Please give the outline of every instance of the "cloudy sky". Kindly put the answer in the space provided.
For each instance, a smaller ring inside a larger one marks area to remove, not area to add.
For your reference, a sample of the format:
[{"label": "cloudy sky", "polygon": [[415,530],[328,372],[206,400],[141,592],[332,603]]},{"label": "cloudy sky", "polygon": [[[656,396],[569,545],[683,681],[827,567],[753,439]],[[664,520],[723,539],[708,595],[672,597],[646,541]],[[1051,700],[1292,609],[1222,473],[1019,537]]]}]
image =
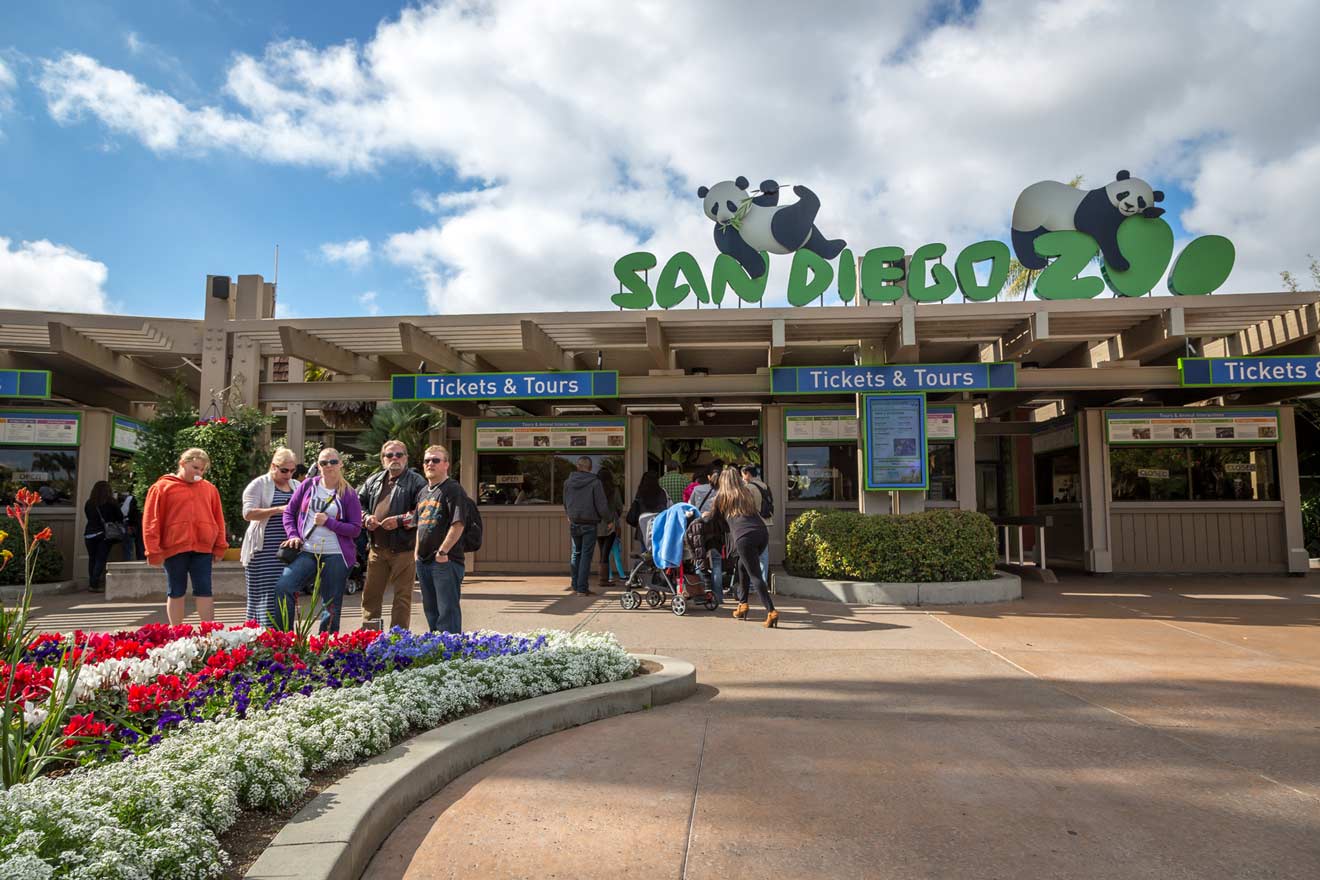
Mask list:
[{"label": "cloudy sky", "polygon": [[[1239,262],[1224,291],[1278,290],[1281,268],[1305,275],[1309,252],[1320,255],[1320,57],[1320,3],[1297,2],[914,2],[873,3],[545,2],[392,3],[187,0],[16,0],[0,5],[0,307],[200,316],[205,274],[273,274],[278,243],[280,313],[296,316],[610,308],[613,260],[630,251],[691,251],[708,268],[716,252],[695,188],[738,176],[810,186],[823,200],[818,226],[856,248],[946,242],[952,251],[981,238],[1006,238],[1014,199],[1029,182],[1085,175],[1085,186],[1103,186],[1121,167],[1163,189],[1178,242],[1215,232],[1235,241]],[[788,258],[775,258],[770,287],[787,278]]]}]

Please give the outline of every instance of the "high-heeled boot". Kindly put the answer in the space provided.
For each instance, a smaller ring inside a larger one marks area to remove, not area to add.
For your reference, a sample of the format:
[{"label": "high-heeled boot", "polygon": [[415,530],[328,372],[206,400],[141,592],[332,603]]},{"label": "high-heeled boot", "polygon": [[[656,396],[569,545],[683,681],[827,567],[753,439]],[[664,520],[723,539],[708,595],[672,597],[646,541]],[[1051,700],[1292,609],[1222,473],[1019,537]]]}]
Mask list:
[{"label": "high-heeled boot", "polygon": [[733,618],[739,620],[744,620],[747,618],[749,611],[749,604],[745,602],[739,604],[732,614]]},{"label": "high-heeled boot", "polygon": [[767,628],[777,628],[780,613],[776,610],[774,610],[769,612],[765,621],[764,626]]}]

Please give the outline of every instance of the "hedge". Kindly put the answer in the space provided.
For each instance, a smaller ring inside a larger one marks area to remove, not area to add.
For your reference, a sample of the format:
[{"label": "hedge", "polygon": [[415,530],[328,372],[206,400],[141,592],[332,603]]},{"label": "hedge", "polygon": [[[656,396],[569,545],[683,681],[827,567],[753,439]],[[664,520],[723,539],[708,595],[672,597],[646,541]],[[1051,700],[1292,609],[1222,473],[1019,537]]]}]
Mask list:
[{"label": "hedge", "polygon": [[[9,564],[0,573],[0,586],[22,585],[24,581],[24,553],[22,543],[22,533],[16,520],[0,513],[0,532],[7,533],[7,537],[0,544],[0,549],[7,549],[14,555]],[[48,541],[40,545],[34,574],[33,583],[50,583],[60,581],[64,562],[62,552],[54,547],[52,542]],[[30,532],[34,534],[40,532],[46,525],[34,519],[29,521]]]},{"label": "hedge", "polygon": [[788,531],[786,567],[791,574],[806,577],[891,583],[918,583],[984,580],[993,577],[996,554],[995,531],[989,516],[971,511],[941,509],[902,515],[868,515],[853,511],[807,511],[793,521]]}]

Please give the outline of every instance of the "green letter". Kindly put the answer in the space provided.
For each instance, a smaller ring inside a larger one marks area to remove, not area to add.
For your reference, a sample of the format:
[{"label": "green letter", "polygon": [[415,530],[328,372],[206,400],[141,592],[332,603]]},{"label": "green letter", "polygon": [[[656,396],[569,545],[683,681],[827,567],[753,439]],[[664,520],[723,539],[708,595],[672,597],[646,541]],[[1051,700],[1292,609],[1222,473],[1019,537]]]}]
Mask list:
[{"label": "green letter", "polygon": [[1047,259],[1057,257],[1041,273],[1034,286],[1037,298],[1048,300],[1083,299],[1097,297],[1104,288],[1104,281],[1099,277],[1091,276],[1078,278],[1078,274],[1098,252],[1098,245],[1091,236],[1073,230],[1046,232],[1034,241],[1036,254]]},{"label": "green letter", "polygon": [[1165,272],[1173,253],[1174,235],[1168,224],[1163,219],[1134,216],[1126,219],[1118,226],[1117,237],[1120,251],[1129,262],[1129,270],[1120,272],[1102,263],[1101,271],[1107,285],[1117,294],[1130,297],[1138,297],[1150,292]]},{"label": "green letter", "polygon": [[[655,296],[657,304],[666,310],[683,302],[691,289],[701,303],[710,303],[709,294],[699,266],[693,256],[686,252],[678,252],[669,259],[662,270],[657,283]],[[680,273],[687,282],[686,284],[677,284]]]},{"label": "green letter", "polygon": [[845,303],[851,302],[856,293],[857,281],[857,269],[855,257],[851,249],[845,248],[838,257],[837,277],[838,281],[837,288],[840,300]]},{"label": "green letter", "polygon": [[1231,241],[1222,236],[1210,235],[1197,238],[1187,245],[1176,261],[1168,282],[1168,289],[1176,295],[1192,296],[1209,294],[1222,285],[1231,273],[1235,258],[1235,248]]},{"label": "green letter", "polygon": [[624,309],[648,309],[654,302],[654,297],[648,284],[641,276],[642,272],[652,269],[658,264],[655,255],[645,252],[634,252],[619,259],[614,265],[614,273],[623,290],[611,296],[612,303]]},{"label": "green letter", "polygon": [[712,299],[715,304],[721,304],[727,288],[731,288],[736,296],[746,302],[754,303],[761,301],[764,295],[769,275],[768,269],[769,265],[768,257],[764,252],[760,255],[767,269],[757,278],[750,278],[739,262],[727,254],[719,254],[714,262],[711,292]]},{"label": "green letter", "polygon": [[821,297],[833,281],[834,273],[829,263],[823,258],[811,251],[800,249],[794,253],[787,289],[788,303],[793,306],[804,306]]},{"label": "green letter", "polygon": [[[1001,291],[1007,279],[1011,258],[1008,246],[1001,241],[987,240],[970,245],[960,253],[955,265],[955,273],[961,291],[965,299],[973,301],[988,301],[994,299]],[[991,263],[988,281],[984,286],[979,286],[976,279],[975,264],[989,259]]]},{"label": "green letter", "polygon": [[914,252],[908,274],[908,296],[916,302],[939,302],[948,298],[956,289],[956,281],[952,272],[946,267],[938,263],[930,267],[934,284],[926,285],[926,262],[943,256],[947,250],[947,245],[939,243],[924,244]]},{"label": "green letter", "polygon": [[903,296],[903,290],[895,283],[904,279],[904,252],[901,247],[889,246],[871,249],[863,256],[861,267],[861,288],[863,297],[870,302],[895,302]]}]

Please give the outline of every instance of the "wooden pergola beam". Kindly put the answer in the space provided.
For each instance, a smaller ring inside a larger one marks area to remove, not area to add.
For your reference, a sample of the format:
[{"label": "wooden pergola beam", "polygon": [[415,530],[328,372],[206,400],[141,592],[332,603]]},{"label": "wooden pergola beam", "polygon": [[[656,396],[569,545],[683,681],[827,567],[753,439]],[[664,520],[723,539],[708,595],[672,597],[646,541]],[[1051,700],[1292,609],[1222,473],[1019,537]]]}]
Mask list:
[{"label": "wooden pergola beam", "polygon": [[544,330],[534,321],[524,318],[520,322],[522,345],[524,350],[538,358],[547,369],[554,370],[563,370],[568,359],[564,350],[548,336]]},{"label": "wooden pergola beam", "polygon": [[769,367],[778,366],[782,364],[786,348],[786,330],[784,318],[776,318],[771,321],[771,339],[769,351]]},{"label": "wooden pergola beam", "polygon": [[169,395],[173,389],[172,383],[163,375],[135,361],[126,355],[119,354],[64,323],[52,321],[47,324],[51,350],[59,355],[105,375],[163,397]]},{"label": "wooden pergola beam", "polygon": [[1184,309],[1175,306],[1144,320],[1119,335],[1119,349],[1123,359],[1143,361],[1152,360],[1167,354],[1185,345],[1187,336]]},{"label": "wooden pergola beam", "polygon": [[671,349],[664,329],[658,317],[648,315],[645,320],[645,329],[648,348],[658,369],[669,369],[671,364]]},{"label": "wooden pergola beam", "polygon": [[399,329],[401,344],[404,352],[426,362],[428,369],[438,372],[461,373],[466,371],[467,367],[456,350],[415,325],[407,322],[400,322]]},{"label": "wooden pergola beam", "polygon": [[388,379],[393,371],[378,361],[355,353],[295,327],[285,325],[278,328],[283,351],[286,355],[307,360],[340,374],[366,376],[376,379]]},{"label": "wooden pergola beam", "polygon": [[1037,344],[1050,339],[1049,322],[1049,312],[1042,311],[1034,313],[1026,320],[1017,325],[1014,330],[1004,336],[1001,341],[1004,360],[1018,360],[1029,354]]}]

